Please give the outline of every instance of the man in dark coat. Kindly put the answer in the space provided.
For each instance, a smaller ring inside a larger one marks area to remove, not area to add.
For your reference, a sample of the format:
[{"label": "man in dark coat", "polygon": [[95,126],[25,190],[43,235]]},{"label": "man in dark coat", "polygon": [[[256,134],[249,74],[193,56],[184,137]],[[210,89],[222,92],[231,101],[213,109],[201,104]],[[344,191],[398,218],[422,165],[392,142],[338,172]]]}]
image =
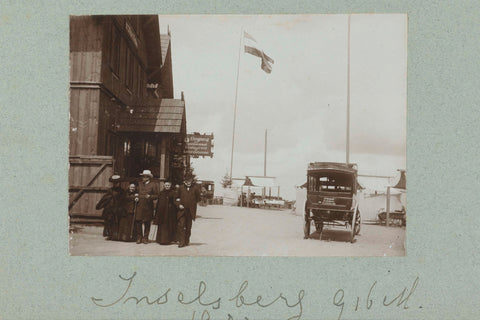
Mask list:
[{"label": "man in dark coat", "polygon": [[176,192],[171,188],[172,184],[167,180],[164,185],[164,189],[159,193],[157,203],[155,221],[158,226],[156,241],[160,244],[165,245],[170,243],[175,240],[175,236],[176,222],[177,218],[176,216],[177,212],[176,205],[175,201],[177,197]]},{"label": "man in dark coat", "polygon": [[177,214],[177,229],[179,244],[179,248],[189,245],[192,224],[192,220],[194,221],[196,217],[197,204],[201,198],[199,187],[193,184],[193,177],[187,176],[183,185],[179,187],[177,202],[179,210]]},{"label": "man in dark coat", "polygon": [[108,238],[106,240],[118,240],[118,226],[120,217],[123,215],[124,211],[123,204],[125,195],[124,191],[120,186],[120,175],[113,175],[109,180],[113,183],[113,187],[107,190],[106,194],[99,201],[96,206],[97,210],[103,209],[102,216],[104,220],[104,225],[103,236]]},{"label": "man in dark coat", "polygon": [[[139,184],[138,189],[139,196],[139,200],[136,211],[135,222],[135,226],[137,237],[137,244],[143,243],[146,244],[148,243],[148,237],[150,230],[151,222],[153,218],[153,214],[154,206],[153,201],[158,198],[159,189],[158,185],[151,181],[153,177],[150,170],[144,170],[140,175],[142,176],[142,180]],[[142,223],[144,225],[144,229],[142,232]]]}]

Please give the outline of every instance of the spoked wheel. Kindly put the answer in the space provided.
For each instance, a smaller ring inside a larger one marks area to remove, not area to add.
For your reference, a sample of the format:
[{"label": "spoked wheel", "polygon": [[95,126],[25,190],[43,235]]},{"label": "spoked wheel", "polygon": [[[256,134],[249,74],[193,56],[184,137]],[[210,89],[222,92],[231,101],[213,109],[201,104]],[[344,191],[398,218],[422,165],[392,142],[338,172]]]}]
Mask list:
[{"label": "spoked wheel", "polygon": [[304,239],[309,239],[310,235],[311,221],[310,215],[310,211],[307,207],[307,203],[305,203],[304,212]]},{"label": "spoked wheel", "polygon": [[[359,232],[359,224],[357,220],[357,215],[359,215],[358,208],[358,203],[355,207],[352,218],[351,224],[351,228],[350,235],[351,239],[350,240],[353,244],[355,235]],[[357,230],[358,228],[358,232],[356,232]],[[358,227],[357,225],[358,223]]]},{"label": "spoked wheel", "polygon": [[307,217],[307,213],[305,216],[304,229],[304,239],[309,239],[310,233],[310,227],[311,223],[309,218]]},{"label": "spoked wheel", "polygon": [[319,240],[321,240],[323,228],[323,221],[317,222],[316,220],[315,225],[316,230],[319,234]]},{"label": "spoked wheel", "polygon": [[357,210],[357,213],[355,225],[355,235],[358,235],[361,229],[361,217],[360,210]]}]

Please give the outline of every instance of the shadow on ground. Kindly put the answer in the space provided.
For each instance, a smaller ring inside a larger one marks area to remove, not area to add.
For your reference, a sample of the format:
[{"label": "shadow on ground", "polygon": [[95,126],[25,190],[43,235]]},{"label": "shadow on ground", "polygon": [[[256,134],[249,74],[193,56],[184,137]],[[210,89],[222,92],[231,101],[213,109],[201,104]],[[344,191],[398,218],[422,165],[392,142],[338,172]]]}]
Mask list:
[{"label": "shadow on ground", "polygon": [[[350,230],[334,229],[330,229],[324,228],[321,234],[317,231],[314,232],[310,234],[309,238],[312,239],[320,240],[325,241],[346,242],[350,242]],[[361,233],[355,236],[354,242],[355,242],[357,237],[361,236]]]}]

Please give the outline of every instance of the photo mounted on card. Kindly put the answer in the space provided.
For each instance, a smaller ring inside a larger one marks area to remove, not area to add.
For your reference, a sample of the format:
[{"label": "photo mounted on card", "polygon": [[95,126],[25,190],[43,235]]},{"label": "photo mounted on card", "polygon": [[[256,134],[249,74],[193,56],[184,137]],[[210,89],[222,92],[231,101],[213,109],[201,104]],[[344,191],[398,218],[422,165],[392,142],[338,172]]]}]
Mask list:
[{"label": "photo mounted on card", "polygon": [[69,255],[78,256],[269,256],[314,257],[333,256],[406,256],[406,206],[407,14],[303,14],[299,15],[132,15],[70,16],[70,56],[69,205]]}]

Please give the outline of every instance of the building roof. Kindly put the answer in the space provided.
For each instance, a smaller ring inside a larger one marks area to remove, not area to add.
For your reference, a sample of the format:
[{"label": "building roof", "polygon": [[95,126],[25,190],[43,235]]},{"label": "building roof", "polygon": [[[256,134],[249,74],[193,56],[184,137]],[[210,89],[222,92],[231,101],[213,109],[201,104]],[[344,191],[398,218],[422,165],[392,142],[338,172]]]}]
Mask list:
[{"label": "building roof", "polygon": [[160,34],[161,55],[161,59],[162,67],[165,63],[165,60],[167,55],[168,49],[170,45],[171,37],[169,34]]},{"label": "building roof", "polygon": [[390,179],[386,177],[378,177],[364,176],[360,176],[356,178],[359,185],[360,185],[362,189],[364,189],[372,191],[384,191],[390,184]]},{"label": "building roof", "polygon": [[313,162],[309,163],[307,171],[309,172],[313,172],[327,170],[331,170],[347,172],[352,173],[357,173],[357,165],[355,164],[350,164],[334,162]]},{"label": "building roof", "polygon": [[399,169],[398,171],[400,172],[400,179],[399,177],[397,184],[392,188],[402,189],[406,189],[406,171],[404,170]]},{"label": "building roof", "polygon": [[158,15],[141,15],[144,40],[146,48],[147,60],[147,83],[160,83],[160,76],[158,72],[162,64],[161,56],[159,54],[158,50],[161,42],[160,37],[160,31],[159,24]]},{"label": "building roof", "polygon": [[[376,176],[358,176],[357,180],[362,189],[364,189],[368,192],[373,191],[382,192],[386,192],[387,187],[391,187],[390,193],[394,194],[401,193],[401,189],[406,189],[406,180],[404,171],[398,170],[402,173],[398,177]],[[400,189],[396,191],[393,189]]]},{"label": "building roof", "polygon": [[185,102],[179,99],[162,99],[158,105],[154,106],[142,106],[130,107],[122,110],[117,125],[118,132],[141,132],[170,133],[185,133],[186,128],[185,121]]},{"label": "building roof", "polygon": [[245,181],[245,179],[243,178],[232,178],[232,183],[231,187],[234,188],[239,188],[244,185]]}]

